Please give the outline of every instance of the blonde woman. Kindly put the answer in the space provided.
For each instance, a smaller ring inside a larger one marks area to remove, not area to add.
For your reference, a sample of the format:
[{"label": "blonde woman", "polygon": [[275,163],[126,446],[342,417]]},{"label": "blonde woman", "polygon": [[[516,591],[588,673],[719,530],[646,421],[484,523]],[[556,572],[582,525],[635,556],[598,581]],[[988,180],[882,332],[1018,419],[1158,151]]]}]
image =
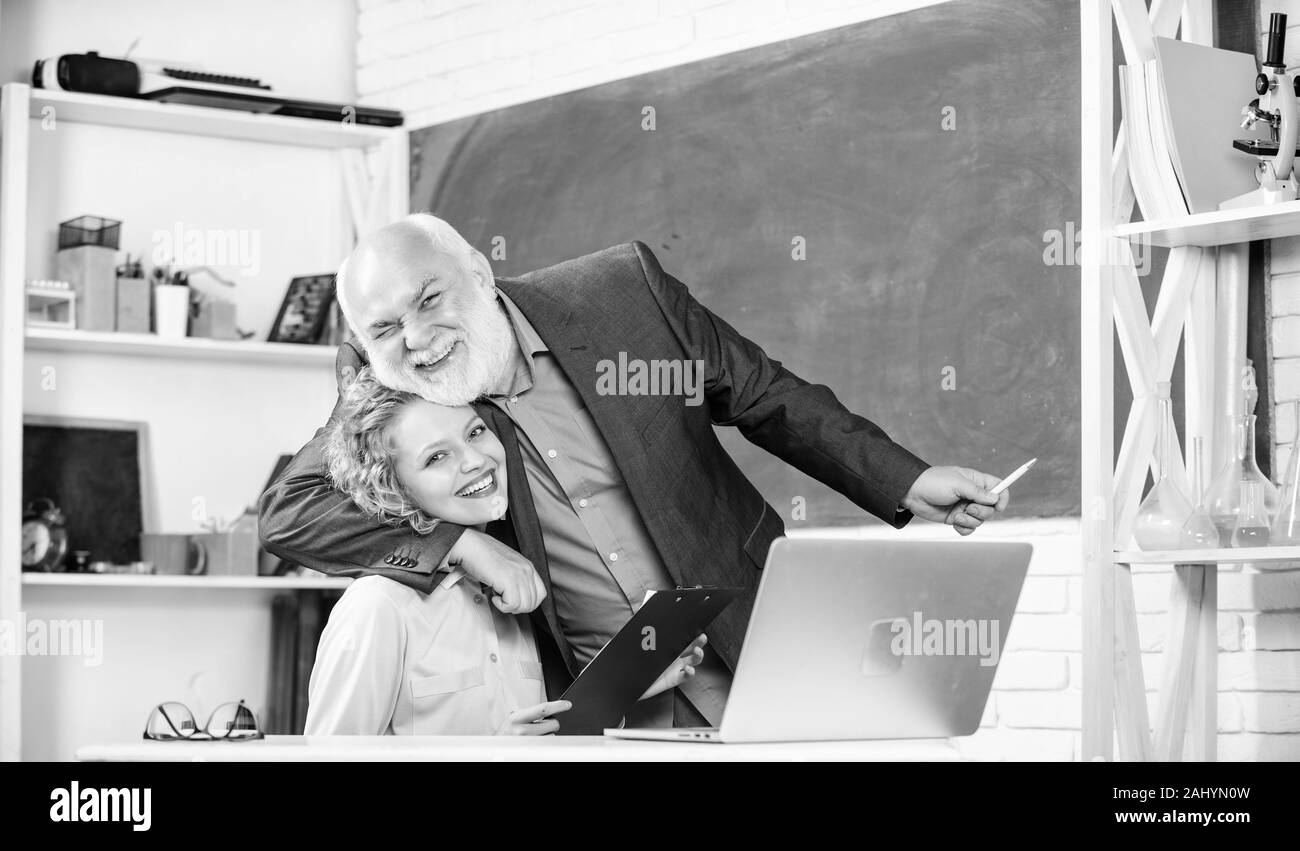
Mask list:
[{"label": "blonde woman", "polygon": [[[541,735],[555,732],[559,723],[552,716],[571,707],[567,701],[546,701],[540,660],[528,618],[499,611],[498,601],[462,571],[454,570],[428,595],[386,577],[371,575],[354,580],[334,608],[320,642],[310,682],[306,735],[377,734]],[[438,406],[414,394],[384,387],[366,367],[348,388],[340,414],[331,431],[327,452],[332,482],[368,514],[394,524],[409,524],[417,533],[426,534],[441,520],[481,529],[505,513],[508,483],[504,448],[471,406]],[[692,676],[704,653],[694,644],[647,692],[646,697],[672,688]]]}]

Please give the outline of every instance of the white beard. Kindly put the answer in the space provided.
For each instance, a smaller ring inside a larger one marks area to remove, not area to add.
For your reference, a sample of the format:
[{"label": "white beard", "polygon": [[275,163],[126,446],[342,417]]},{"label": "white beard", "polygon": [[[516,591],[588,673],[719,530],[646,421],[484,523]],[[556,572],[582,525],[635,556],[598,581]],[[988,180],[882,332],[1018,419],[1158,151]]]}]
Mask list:
[{"label": "white beard", "polygon": [[383,358],[373,359],[371,367],[379,381],[390,388],[415,394],[435,404],[452,407],[465,405],[493,391],[510,364],[512,348],[516,345],[511,324],[490,290],[475,286],[472,296],[462,311],[462,332],[456,335],[459,348],[450,354],[446,362],[430,375],[404,361],[395,363]]}]

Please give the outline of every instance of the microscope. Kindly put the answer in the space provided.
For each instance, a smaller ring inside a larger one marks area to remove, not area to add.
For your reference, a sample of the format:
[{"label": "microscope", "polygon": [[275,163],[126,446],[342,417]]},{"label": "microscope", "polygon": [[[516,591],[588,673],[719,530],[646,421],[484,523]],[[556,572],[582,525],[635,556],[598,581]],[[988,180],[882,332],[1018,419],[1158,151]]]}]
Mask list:
[{"label": "microscope", "polygon": [[1274,12],[1271,16],[1266,60],[1255,82],[1256,99],[1243,108],[1241,128],[1246,131],[1263,122],[1269,129],[1269,139],[1236,139],[1233,148],[1259,157],[1256,173],[1259,188],[1222,202],[1218,207],[1223,210],[1272,204],[1297,200],[1297,186],[1294,168],[1297,151],[1297,136],[1300,129],[1296,98],[1300,96],[1300,81],[1288,75],[1283,58],[1286,34],[1286,14]]}]

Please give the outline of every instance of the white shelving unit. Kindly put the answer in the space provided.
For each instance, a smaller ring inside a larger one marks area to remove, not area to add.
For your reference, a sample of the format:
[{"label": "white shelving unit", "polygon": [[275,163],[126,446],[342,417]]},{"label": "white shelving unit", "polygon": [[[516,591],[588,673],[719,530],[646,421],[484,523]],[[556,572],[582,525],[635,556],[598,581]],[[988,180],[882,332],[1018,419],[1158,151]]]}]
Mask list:
[{"label": "white shelving unit", "polygon": [[[1215,760],[1217,747],[1217,565],[1252,564],[1267,568],[1300,561],[1300,547],[1143,552],[1129,548],[1147,474],[1155,461],[1157,383],[1169,381],[1180,343],[1184,353],[1184,436],[1203,440],[1207,459],[1222,458],[1229,440],[1223,426],[1229,414],[1241,414],[1239,369],[1245,358],[1245,308],[1248,241],[1300,235],[1300,202],[1201,214],[1151,222],[1129,222],[1135,205],[1123,135],[1114,128],[1114,33],[1117,28],[1128,64],[1154,59],[1154,35],[1209,45],[1213,40],[1211,0],[1134,0],[1081,0],[1082,116],[1082,234],[1087,246],[1081,267],[1083,627],[1083,760],[1112,759],[1118,739],[1118,758],[1126,760]],[[1169,565],[1170,601],[1157,718],[1149,719],[1132,579],[1133,565]],[[1133,243],[1170,248],[1153,315],[1149,317],[1132,257]],[[1114,443],[1114,343],[1118,338],[1134,400],[1117,454]],[[1185,461],[1175,452],[1173,475],[1186,481]]]},{"label": "white shelving unit", "polygon": [[1199,247],[1212,247],[1292,236],[1300,232],[1300,200],[1260,208],[1248,208],[1188,215],[1178,219],[1124,224],[1114,228],[1113,235],[1133,241],[1166,248]]},{"label": "white shelving unit", "polygon": [[333,346],[245,341],[228,341],[189,337],[177,339],[164,338],[153,334],[71,331],[31,328],[26,331],[26,348],[30,351],[63,351],[125,356],[133,355],[150,357],[292,364],[312,366],[327,365],[334,363],[336,351]]},{"label": "white shelving unit", "polygon": [[[190,359],[226,363],[248,369],[268,364],[327,374],[335,356],[332,347],[197,339],[168,340],[152,336],[25,329],[24,283],[28,276],[27,237],[29,154],[35,129],[49,120],[200,137],[334,151],[353,238],[409,212],[408,135],[406,129],[356,125],[341,114],[338,123],[83,94],[38,90],[16,83],[4,85],[0,97],[0,397],[4,403],[0,415],[0,621],[18,622],[25,590],[45,594],[97,587],[140,589],[178,588],[209,591],[225,589],[276,590],[342,588],[348,580],[327,579],[44,574],[22,574],[20,564],[21,491],[24,359],[28,351],[133,358],[129,368],[147,378],[150,358],[159,363]],[[0,760],[19,760],[22,742],[21,657],[0,654]]]},{"label": "white shelving unit", "polygon": [[405,130],[345,123],[342,113],[338,122],[287,117],[79,93],[36,89],[27,89],[28,115],[34,119],[44,119],[51,108],[56,120],[145,130],[308,147],[343,149],[347,148],[364,149],[390,142],[396,133],[405,136]]},{"label": "white shelving unit", "polygon": [[1300,546],[1231,549],[1151,551],[1119,551],[1115,553],[1115,561],[1122,564],[1253,564],[1262,566],[1277,565],[1300,562]]}]

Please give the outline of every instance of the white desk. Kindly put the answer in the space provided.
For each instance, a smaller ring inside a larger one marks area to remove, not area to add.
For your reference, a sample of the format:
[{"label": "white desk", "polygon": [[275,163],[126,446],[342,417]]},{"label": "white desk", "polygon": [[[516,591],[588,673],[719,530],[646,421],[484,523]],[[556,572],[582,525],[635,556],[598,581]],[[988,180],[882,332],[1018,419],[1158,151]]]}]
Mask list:
[{"label": "white desk", "polygon": [[507,737],[429,736],[345,736],[329,737],[269,736],[262,740],[243,742],[161,742],[143,741],[83,746],[76,751],[76,760],[123,762],[148,761],[196,762],[239,761],[550,761],[557,762],[582,761],[682,761],[703,762],[744,761],[960,761],[963,757],[949,740],[869,741],[754,744],[726,744],[624,741],[595,736]]}]

